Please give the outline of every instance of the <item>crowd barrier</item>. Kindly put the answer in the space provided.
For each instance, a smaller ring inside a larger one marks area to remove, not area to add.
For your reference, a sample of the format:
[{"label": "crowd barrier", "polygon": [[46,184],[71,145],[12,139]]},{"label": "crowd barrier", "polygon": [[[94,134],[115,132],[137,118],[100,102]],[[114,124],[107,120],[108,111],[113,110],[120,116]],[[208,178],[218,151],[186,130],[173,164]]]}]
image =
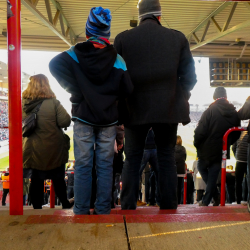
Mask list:
[{"label": "crowd barrier", "polygon": [[238,131],[246,131],[246,128],[242,127],[234,127],[230,129],[225,133],[225,134],[223,138],[223,147],[222,156],[221,173],[221,198],[220,202],[221,206],[225,206],[225,202],[226,186],[226,169],[227,151],[227,147],[228,137],[231,132]]}]

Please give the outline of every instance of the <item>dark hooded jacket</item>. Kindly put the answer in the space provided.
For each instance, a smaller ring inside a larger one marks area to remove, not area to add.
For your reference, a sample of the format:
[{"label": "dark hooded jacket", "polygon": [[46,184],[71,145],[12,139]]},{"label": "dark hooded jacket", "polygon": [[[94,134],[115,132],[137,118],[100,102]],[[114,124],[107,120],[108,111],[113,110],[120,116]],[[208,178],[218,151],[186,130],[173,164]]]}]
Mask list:
[{"label": "dark hooded jacket", "polygon": [[65,139],[62,129],[69,126],[71,122],[71,118],[67,112],[60,103],[59,101],[54,98],[49,99],[40,100],[36,100],[22,99],[23,114],[22,112],[23,118],[30,114],[30,112],[35,110],[37,105],[42,102],[40,109],[37,114],[37,126],[34,132],[28,137],[23,138],[23,168],[28,168],[41,170],[45,171],[54,169],[60,167],[64,164],[68,162],[68,143]]},{"label": "dark hooded jacket", "polygon": [[[112,44],[102,49],[95,48],[91,42],[84,42],[70,48],[71,49],[60,54],[51,60],[49,66],[51,73],[65,90],[71,94],[72,110],[72,120],[78,119],[78,120],[90,125],[101,126],[111,126],[117,123],[118,119],[118,100],[120,100],[119,108],[122,110],[121,112],[124,118],[126,109],[126,97],[132,92],[133,88],[130,78],[127,71],[125,62],[120,55],[118,55]],[[120,121],[123,122],[122,117]]]},{"label": "dark hooded jacket", "polygon": [[[205,160],[212,161],[222,161],[222,155],[223,137],[226,132],[229,128],[240,126],[240,121],[234,106],[225,99],[219,99],[210,105],[209,107],[202,115],[198,125],[194,132],[194,145],[197,150],[198,158]],[[228,138],[228,146],[232,145],[239,137],[240,133],[236,132],[232,132]]]},{"label": "dark hooded jacket", "polygon": [[189,113],[189,105],[188,101],[190,96],[190,92],[196,83],[196,77],[193,57],[190,51],[189,44],[185,36],[181,32],[163,27],[154,15],[146,15],[141,21],[138,27],[128,30],[117,35],[114,42],[114,46],[119,54],[124,58],[134,87],[134,91],[128,99],[129,117],[129,122],[127,125],[131,126],[156,123],[181,123],[186,124],[190,122]]},{"label": "dark hooded jacket", "polygon": [[[238,115],[240,120],[244,120],[250,119],[250,95],[245,102],[242,108],[238,111]],[[248,129],[247,127],[248,133],[249,135],[250,131],[250,120],[249,120]],[[248,138],[248,143],[250,143],[250,135]]]},{"label": "dark hooded jacket", "polygon": [[186,170],[185,166],[186,156],[187,156],[185,147],[180,145],[175,145],[175,160],[177,168],[177,174],[185,174]]},{"label": "dark hooded jacket", "polygon": [[247,162],[248,148],[248,138],[249,140],[248,132],[246,131],[242,131],[241,134],[240,138],[233,144],[232,149],[233,152],[237,161],[243,162]]}]

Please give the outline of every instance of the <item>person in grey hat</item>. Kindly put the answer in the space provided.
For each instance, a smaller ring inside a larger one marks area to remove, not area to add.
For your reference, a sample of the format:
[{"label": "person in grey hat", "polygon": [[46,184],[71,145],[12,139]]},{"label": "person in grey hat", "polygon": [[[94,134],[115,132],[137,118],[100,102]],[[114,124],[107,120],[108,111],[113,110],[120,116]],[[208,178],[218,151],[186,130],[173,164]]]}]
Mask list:
[{"label": "person in grey hat", "polygon": [[[200,173],[202,178],[206,184],[206,190],[205,194],[202,199],[199,203],[200,206],[208,206],[212,198],[214,199],[214,206],[218,206],[220,203],[220,197],[216,185],[218,176],[221,168],[222,154],[223,137],[227,130],[233,127],[240,126],[240,121],[238,117],[237,112],[234,106],[228,102],[227,97],[226,89],[223,87],[216,87],[213,97],[215,101],[211,104],[207,110],[203,113],[194,134],[194,145],[197,150],[198,159],[197,168]],[[234,132],[229,135],[228,140],[228,148],[227,152],[230,152],[230,147],[234,142],[238,140],[240,133]],[[230,157],[229,154],[226,156]]]},{"label": "person in grey hat", "polygon": [[122,175],[122,182],[121,205],[122,209],[136,209],[136,203],[138,194],[139,182],[139,171],[148,130],[152,127],[155,134],[155,140],[157,147],[157,154],[159,166],[159,175],[158,179],[160,199],[160,209],[177,209],[177,172],[174,157],[174,152],[176,140],[177,127],[178,123],[188,124],[190,122],[188,101],[190,96],[190,92],[196,84],[196,77],[193,57],[190,51],[189,44],[185,36],[181,32],[163,27],[160,22],[162,13],[161,5],[159,0],[143,0],[139,2],[139,26],[121,33],[115,38],[114,45],[117,51],[124,59],[134,87],[134,92],[126,101],[127,115],[124,119],[125,131],[125,152],[126,158]]}]

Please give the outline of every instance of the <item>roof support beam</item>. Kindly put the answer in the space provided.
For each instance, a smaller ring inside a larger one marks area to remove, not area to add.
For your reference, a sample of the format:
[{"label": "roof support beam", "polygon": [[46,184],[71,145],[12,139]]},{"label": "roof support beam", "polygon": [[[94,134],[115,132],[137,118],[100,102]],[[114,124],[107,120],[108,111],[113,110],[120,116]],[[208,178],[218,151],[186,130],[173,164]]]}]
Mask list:
[{"label": "roof support beam", "polygon": [[65,31],[64,24],[63,20],[62,13],[60,13],[59,17],[61,29],[63,36],[65,36]]},{"label": "roof support beam", "polygon": [[192,34],[195,39],[197,43],[197,45],[200,41],[196,34],[195,33],[195,32]]},{"label": "roof support beam", "polygon": [[31,3],[36,7],[38,3],[39,0],[31,0]]},{"label": "roof support beam", "polygon": [[203,35],[201,39],[201,43],[202,42],[204,41],[208,30],[210,25],[210,19],[207,23],[207,24],[204,31]]},{"label": "roof support beam", "polygon": [[60,14],[60,10],[57,10],[57,11],[54,17],[53,21],[53,25],[56,26],[59,19]]},{"label": "roof support beam", "polygon": [[51,24],[53,24],[52,13],[51,11],[50,0],[45,0],[46,10],[47,10],[48,18]]},{"label": "roof support beam", "polygon": [[226,31],[227,30],[230,23],[233,15],[237,6],[238,3],[236,2],[234,3],[233,4],[228,17],[223,27],[222,32]]},{"label": "roof support beam", "polygon": [[231,28],[226,30],[226,31],[218,33],[218,34],[209,38],[204,41],[197,44],[191,47],[190,49],[193,50],[207,44],[223,37],[236,31],[247,27],[250,26],[250,20],[248,20]]},{"label": "roof support beam", "polygon": [[250,3],[248,2],[244,4],[246,5],[246,6],[249,11],[250,11]]},{"label": "roof support beam", "polygon": [[221,4],[217,9],[212,12],[199,24],[198,25],[198,26],[191,31],[187,36],[188,37],[199,30],[212,18],[222,11],[232,3],[230,2],[225,2]]},{"label": "roof support beam", "polygon": [[214,24],[216,28],[217,28],[220,33],[222,29],[221,28],[213,16],[211,19],[211,20]]},{"label": "roof support beam", "polygon": [[[28,9],[41,21],[52,31],[66,43],[70,46],[72,46],[71,42],[70,43],[65,35],[65,31],[64,30],[64,34],[61,34],[51,22],[39,12],[33,4],[28,0],[21,0],[21,3]],[[71,41],[76,42],[75,41],[75,35],[71,28],[72,33],[72,37]],[[60,18],[63,20],[63,17]],[[70,27],[68,24],[67,27]]]}]

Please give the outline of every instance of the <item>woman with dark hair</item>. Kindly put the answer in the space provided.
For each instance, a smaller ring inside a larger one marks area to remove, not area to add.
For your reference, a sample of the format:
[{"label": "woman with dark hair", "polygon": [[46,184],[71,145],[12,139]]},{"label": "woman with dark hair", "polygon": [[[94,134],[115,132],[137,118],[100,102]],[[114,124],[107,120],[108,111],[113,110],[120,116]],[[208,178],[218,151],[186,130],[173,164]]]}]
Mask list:
[{"label": "woman with dark hair", "polygon": [[67,198],[66,191],[66,185],[64,180],[65,174],[65,165],[68,161],[69,140],[65,136],[62,129],[68,127],[71,122],[71,118],[67,112],[60,103],[51,89],[47,77],[41,74],[30,76],[30,81],[26,90],[22,94],[22,101],[23,119],[36,110],[39,109],[37,113],[37,126],[31,135],[23,138],[23,160],[24,178],[31,178],[30,192],[31,200],[34,209],[41,209],[43,204],[44,192],[44,180],[48,179],[52,179],[54,186],[55,192],[62,204],[62,208],[69,208],[73,206],[73,199],[70,203]]},{"label": "woman with dark hair", "polygon": [[[177,168],[177,175],[184,175],[186,171],[185,163],[186,159],[186,150],[184,146],[182,146],[182,140],[181,136],[177,135],[177,139],[175,147],[175,160]],[[184,178],[178,176],[178,183],[177,190],[178,204],[181,204],[182,202],[182,196],[183,182]]]}]

